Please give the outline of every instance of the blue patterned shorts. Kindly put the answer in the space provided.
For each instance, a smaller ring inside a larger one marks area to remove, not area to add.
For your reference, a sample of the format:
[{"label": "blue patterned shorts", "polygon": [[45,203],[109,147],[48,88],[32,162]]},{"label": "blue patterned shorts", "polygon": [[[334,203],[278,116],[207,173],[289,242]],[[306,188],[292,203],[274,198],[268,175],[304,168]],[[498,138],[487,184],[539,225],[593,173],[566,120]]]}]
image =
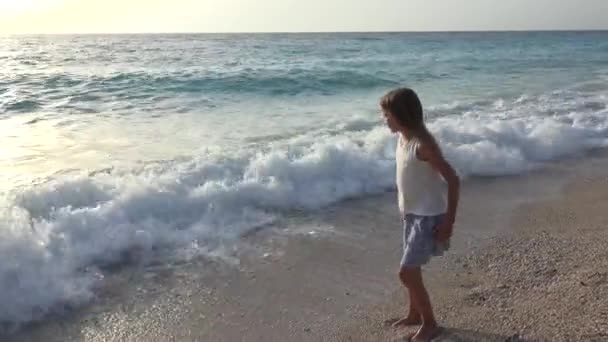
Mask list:
[{"label": "blue patterned shorts", "polygon": [[436,241],[435,236],[436,227],[444,217],[444,215],[430,216],[423,216],[412,214],[406,214],[404,221],[403,250],[404,252],[400,263],[401,267],[408,266],[421,266],[429,262],[432,256],[441,256],[445,251],[449,249],[449,242],[443,243]]}]

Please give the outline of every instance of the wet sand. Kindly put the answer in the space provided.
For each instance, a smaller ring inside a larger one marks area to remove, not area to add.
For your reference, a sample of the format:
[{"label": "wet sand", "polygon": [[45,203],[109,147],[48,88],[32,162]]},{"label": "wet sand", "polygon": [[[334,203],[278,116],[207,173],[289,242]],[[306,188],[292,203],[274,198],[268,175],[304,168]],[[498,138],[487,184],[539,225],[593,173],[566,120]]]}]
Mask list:
[{"label": "wet sand", "polygon": [[[23,328],[20,333],[0,336],[1,341],[382,341],[401,341],[408,331],[384,327],[384,320],[401,315],[405,304],[396,274],[401,251],[401,231],[393,193],[375,197],[350,201],[320,212],[294,216],[271,229],[259,231],[244,238],[243,245],[234,252],[234,261],[200,259],[173,265],[160,264],[125,267],[115,271],[98,291],[100,299],[86,307]],[[580,341],[608,341],[608,234],[608,178],[604,175],[608,159],[604,154],[579,161],[574,160],[528,176],[477,179],[465,182],[452,250],[444,257],[435,259],[424,271],[439,321],[446,328],[437,341],[500,341],[513,340]]]}]

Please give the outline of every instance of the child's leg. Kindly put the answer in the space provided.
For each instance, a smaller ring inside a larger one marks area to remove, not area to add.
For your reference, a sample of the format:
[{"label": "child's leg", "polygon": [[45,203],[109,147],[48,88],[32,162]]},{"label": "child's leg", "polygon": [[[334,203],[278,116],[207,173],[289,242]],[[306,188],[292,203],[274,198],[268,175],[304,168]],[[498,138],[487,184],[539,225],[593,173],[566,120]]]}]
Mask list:
[{"label": "child's leg", "polygon": [[423,283],[421,269],[420,267],[402,267],[400,274],[402,280],[408,289],[410,297],[413,301],[415,308],[420,314],[422,318],[422,326],[414,336],[411,341],[417,342],[420,341],[428,341],[437,334],[438,327],[433,312],[429,296]]},{"label": "child's leg", "polygon": [[409,307],[407,316],[404,318],[396,321],[393,323],[393,327],[418,325],[422,323],[422,318],[420,314],[415,305],[415,301],[414,301],[412,292],[408,290],[406,282],[404,268],[401,268],[399,274],[399,278],[401,282],[404,286],[405,293],[405,297],[409,299]]}]

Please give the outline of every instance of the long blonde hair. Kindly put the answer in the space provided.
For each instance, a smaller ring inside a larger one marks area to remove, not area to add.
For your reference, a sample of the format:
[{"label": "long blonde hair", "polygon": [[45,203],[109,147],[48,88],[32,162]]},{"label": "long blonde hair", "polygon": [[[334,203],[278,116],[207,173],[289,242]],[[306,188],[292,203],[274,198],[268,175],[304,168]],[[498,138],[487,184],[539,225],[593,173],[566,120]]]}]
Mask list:
[{"label": "long blonde hair", "polygon": [[438,147],[435,140],[428,130],[424,122],[424,116],[421,102],[418,96],[412,89],[403,87],[392,90],[382,97],[380,101],[380,105],[382,109],[391,113],[400,124],[406,128],[419,140],[431,143],[434,147]]}]

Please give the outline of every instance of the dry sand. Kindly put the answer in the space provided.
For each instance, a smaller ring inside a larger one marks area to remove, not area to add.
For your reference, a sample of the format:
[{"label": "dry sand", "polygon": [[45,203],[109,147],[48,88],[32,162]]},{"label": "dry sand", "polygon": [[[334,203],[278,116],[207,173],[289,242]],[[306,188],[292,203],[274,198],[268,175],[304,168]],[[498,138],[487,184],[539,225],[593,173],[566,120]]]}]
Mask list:
[{"label": "dry sand", "polygon": [[[447,260],[433,278],[440,279],[441,284],[432,284],[432,294],[439,320],[446,329],[436,341],[608,341],[608,177],[574,183],[568,186],[563,198],[524,206],[517,210],[512,221],[513,230],[507,234],[489,239],[482,248]],[[400,341],[402,334],[385,328],[378,324],[385,316],[399,312],[400,294],[393,294],[392,304],[379,307],[361,318],[364,324],[359,323],[345,329],[342,336],[345,341]]]}]

